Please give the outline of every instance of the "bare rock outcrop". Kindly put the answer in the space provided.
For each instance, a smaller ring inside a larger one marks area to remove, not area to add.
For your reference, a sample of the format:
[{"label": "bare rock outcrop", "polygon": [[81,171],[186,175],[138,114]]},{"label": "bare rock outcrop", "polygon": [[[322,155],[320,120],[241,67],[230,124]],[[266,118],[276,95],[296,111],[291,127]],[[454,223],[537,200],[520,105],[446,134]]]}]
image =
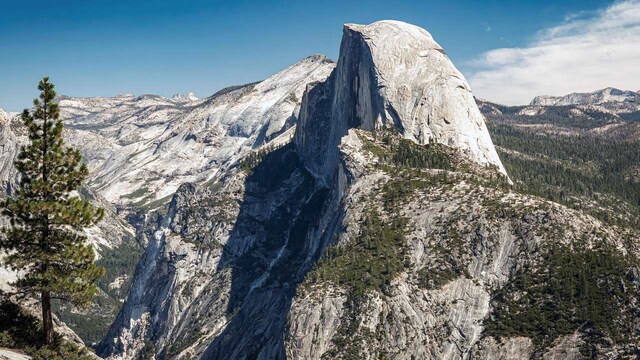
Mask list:
[{"label": "bare rock outcrop", "polygon": [[338,65],[326,82],[310,86],[303,100],[299,126],[296,132],[295,141],[310,171],[325,181],[332,181],[338,160],[337,146],[349,128],[361,128],[369,131],[386,128],[393,128],[405,137],[419,144],[440,143],[460,150],[470,159],[478,164],[495,166],[498,171],[506,175],[504,168],[494,148],[482,115],[478,109],[469,86],[463,76],[453,65],[442,48],[427,31],[416,26],[398,21],[381,21],[368,25],[345,24]]}]

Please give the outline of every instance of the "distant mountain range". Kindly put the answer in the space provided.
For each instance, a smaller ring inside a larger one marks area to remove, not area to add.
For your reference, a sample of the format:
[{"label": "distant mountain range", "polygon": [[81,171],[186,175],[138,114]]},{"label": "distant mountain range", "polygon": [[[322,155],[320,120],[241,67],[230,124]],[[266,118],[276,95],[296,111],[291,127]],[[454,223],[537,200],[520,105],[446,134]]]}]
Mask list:
[{"label": "distant mountain range", "polygon": [[604,89],[588,93],[573,93],[563,96],[556,97],[552,96],[537,96],[532,100],[531,105],[551,106],[574,105],[590,105],[607,103],[611,102],[618,103],[632,103],[636,105],[640,105],[640,92],[626,91],[609,87]]}]

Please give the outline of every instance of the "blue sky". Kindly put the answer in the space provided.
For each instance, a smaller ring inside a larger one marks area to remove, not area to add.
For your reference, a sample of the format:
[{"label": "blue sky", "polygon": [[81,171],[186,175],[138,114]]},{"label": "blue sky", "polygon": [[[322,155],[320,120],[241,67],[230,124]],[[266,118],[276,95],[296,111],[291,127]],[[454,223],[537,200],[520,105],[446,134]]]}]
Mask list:
[{"label": "blue sky", "polygon": [[[125,93],[152,93],[169,96],[175,93],[192,91],[200,97],[208,96],[223,87],[262,79],[311,54],[320,53],[337,58],[343,22],[368,23],[383,19],[401,20],[419,25],[429,31],[468,78],[481,79],[479,88],[488,88],[487,79],[481,74],[495,72],[498,65],[491,62],[494,49],[524,49],[535,47],[550,30],[578,21],[598,19],[603,11],[621,2],[584,0],[550,1],[499,1],[495,0],[439,1],[318,1],[259,1],[251,0],[229,1],[122,1],[118,0],[106,1],[28,1],[0,0],[0,107],[14,112],[29,106],[37,91],[35,87],[38,79],[47,74],[55,82],[59,93],[75,96],[108,96]],[[483,90],[482,97],[493,96],[490,90]],[[636,7],[637,0],[624,1]]]}]

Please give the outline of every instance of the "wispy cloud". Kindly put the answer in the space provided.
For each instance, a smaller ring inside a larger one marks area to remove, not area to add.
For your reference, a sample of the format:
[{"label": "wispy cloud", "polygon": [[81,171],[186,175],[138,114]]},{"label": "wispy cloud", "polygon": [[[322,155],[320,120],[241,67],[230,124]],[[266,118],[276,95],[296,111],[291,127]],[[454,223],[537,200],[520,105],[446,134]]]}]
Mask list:
[{"label": "wispy cloud", "polygon": [[609,86],[636,91],[640,89],[640,0],[617,1],[607,8],[593,12],[584,12],[568,15],[562,24],[540,31],[528,46],[519,48],[502,48],[489,51],[473,62],[471,74],[468,78],[475,93],[478,97],[506,104],[526,104],[536,95],[560,95],[577,91],[591,91]]}]

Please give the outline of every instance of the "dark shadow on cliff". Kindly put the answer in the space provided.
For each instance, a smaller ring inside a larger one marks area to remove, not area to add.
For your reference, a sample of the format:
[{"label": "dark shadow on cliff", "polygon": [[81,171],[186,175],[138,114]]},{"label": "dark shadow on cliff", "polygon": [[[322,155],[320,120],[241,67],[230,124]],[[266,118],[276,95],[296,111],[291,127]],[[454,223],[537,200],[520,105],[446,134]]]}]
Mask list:
[{"label": "dark shadow on cliff", "polygon": [[219,268],[230,268],[232,272],[231,292],[227,312],[231,320],[227,327],[210,345],[204,354],[203,359],[284,359],[284,333],[290,308],[297,286],[320,255],[323,247],[334,231],[325,231],[339,223],[340,214],[331,214],[333,219],[323,222],[322,218],[330,204],[335,204],[337,195],[328,189],[318,186],[315,180],[302,165],[293,145],[289,144],[268,154],[252,169],[245,182],[245,194],[236,223],[225,246]]}]

